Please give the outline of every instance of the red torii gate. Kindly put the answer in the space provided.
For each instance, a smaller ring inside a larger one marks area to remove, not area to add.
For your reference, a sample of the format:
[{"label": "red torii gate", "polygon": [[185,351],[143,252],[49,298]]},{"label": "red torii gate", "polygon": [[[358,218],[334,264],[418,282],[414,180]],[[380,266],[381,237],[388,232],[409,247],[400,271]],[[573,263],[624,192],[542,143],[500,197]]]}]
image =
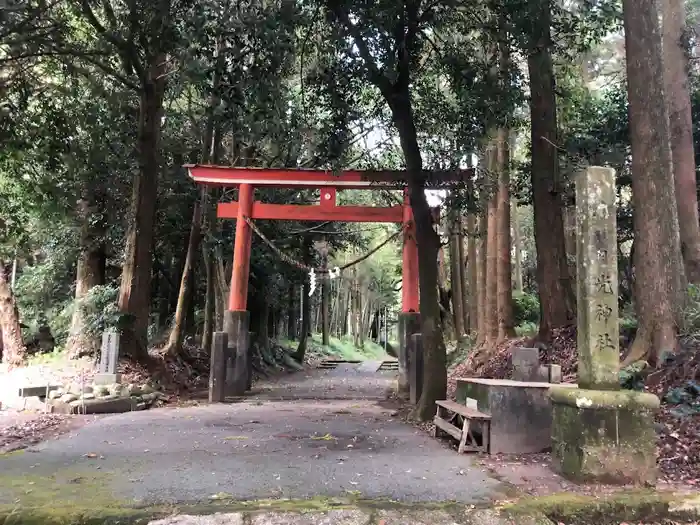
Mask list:
[{"label": "red torii gate", "polygon": [[[245,219],[362,222],[384,222],[403,223],[402,312],[399,331],[401,341],[399,350],[400,386],[406,379],[406,346],[411,334],[418,331],[419,302],[418,255],[412,211],[405,191],[403,205],[387,207],[352,206],[338,206],[336,202],[337,189],[405,189],[406,175],[405,171],[344,170],[338,174],[321,170],[249,168],[202,165],[184,165],[192,179],[198,184],[214,186],[239,187],[238,202],[218,203],[217,217],[227,219],[236,219],[232,276],[228,308],[224,328],[235,351],[235,363],[230,394],[239,396],[245,392],[249,381],[248,330],[249,325],[247,302],[252,229]],[[259,187],[298,188],[321,189],[320,203],[316,205],[269,204],[254,200],[254,192]],[[426,178],[443,183],[465,180],[472,170],[447,172],[426,172]]]}]

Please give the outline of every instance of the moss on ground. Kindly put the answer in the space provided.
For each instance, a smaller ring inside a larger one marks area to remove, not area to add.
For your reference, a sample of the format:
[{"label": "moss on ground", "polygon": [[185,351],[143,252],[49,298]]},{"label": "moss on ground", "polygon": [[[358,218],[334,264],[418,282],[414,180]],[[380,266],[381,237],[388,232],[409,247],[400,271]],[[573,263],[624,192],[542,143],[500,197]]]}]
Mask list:
[{"label": "moss on ground", "polygon": [[571,525],[604,525],[625,522],[661,522],[668,519],[691,522],[698,519],[698,505],[679,511],[683,497],[651,491],[637,491],[601,498],[561,494],[544,497],[529,498],[495,509],[478,509],[453,502],[425,503],[404,503],[386,499],[367,499],[357,496],[342,498],[318,497],[307,499],[280,499],[237,501],[222,496],[216,500],[196,504],[174,505],[158,505],[139,507],[125,501],[121,502],[97,493],[94,498],[92,490],[83,485],[83,499],[89,506],[66,505],[66,500],[52,498],[55,494],[20,503],[0,505],[0,525],[124,525],[143,524],[151,520],[178,514],[199,515],[240,512],[247,513],[318,513],[336,510],[357,508],[374,517],[384,510],[395,510],[403,516],[432,511],[452,516],[456,522],[473,523],[475,518],[481,525],[511,523],[540,525],[549,521]]},{"label": "moss on ground", "polygon": [[516,517],[542,513],[555,523],[565,523],[569,525],[615,525],[625,522],[661,522],[672,519],[691,522],[697,520],[698,514],[690,510],[678,511],[673,510],[683,498],[671,493],[662,493],[651,490],[637,490],[601,497],[585,496],[566,493],[534,498],[526,498],[503,508],[507,513]]}]

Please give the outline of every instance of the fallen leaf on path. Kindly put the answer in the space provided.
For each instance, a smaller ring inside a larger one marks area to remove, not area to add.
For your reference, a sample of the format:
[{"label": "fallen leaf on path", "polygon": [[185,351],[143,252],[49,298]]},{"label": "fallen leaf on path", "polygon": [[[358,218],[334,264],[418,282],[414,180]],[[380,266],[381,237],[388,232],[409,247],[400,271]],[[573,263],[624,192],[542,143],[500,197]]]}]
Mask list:
[{"label": "fallen leaf on path", "polygon": [[330,434],[328,433],[322,436],[311,436],[312,441],[313,440],[319,440],[326,441],[337,440],[337,438]]},{"label": "fallen leaf on path", "polygon": [[210,496],[210,499],[216,500],[223,499],[231,499],[233,496],[230,494],[224,492],[220,492]]},{"label": "fallen leaf on path", "polygon": [[246,436],[227,436],[229,437],[224,437],[225,442],[226,441],[235,440],[245,440],[250,438]]}]

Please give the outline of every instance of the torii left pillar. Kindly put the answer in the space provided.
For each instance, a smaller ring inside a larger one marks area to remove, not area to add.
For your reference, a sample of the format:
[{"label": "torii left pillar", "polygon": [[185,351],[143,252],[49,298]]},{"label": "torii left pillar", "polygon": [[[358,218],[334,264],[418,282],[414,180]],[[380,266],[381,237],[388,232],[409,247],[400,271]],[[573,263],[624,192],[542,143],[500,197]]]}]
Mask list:
[{"label": "torii left pillar", "polygon": [[418,248],[416,238],[416,229],[408,192],[407,190],[404,195],[403,218],[404,235],[403,240],[402,283],[402,309],[398,321],[399,348],[398,357],[399,372],[398,383],[398,394],[406,399],[410,397],[410,385],[409,374],[412,334],[420,333]]},{"label": "torii left pillar", "polygon": [[251,371],[251,363],[249,333],[249,313],[247,309],[247,301],[252,235],[251,227],[245,219],[252,216],[254,193],[253,184],[243,183],[239,185],[238,210],[234,246],[233,266],[228,309],[225,313],[224,322],[224,331],[228,334],[229,348],[226,379],[227,395],[234,396],[239,396],[244,394],[248,388]]}]

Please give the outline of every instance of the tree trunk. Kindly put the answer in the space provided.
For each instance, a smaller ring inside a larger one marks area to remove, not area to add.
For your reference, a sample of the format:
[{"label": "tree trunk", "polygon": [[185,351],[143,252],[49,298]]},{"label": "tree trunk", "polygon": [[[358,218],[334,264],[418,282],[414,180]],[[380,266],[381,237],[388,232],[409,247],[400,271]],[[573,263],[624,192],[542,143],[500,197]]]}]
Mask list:
[{"label": "tree trunk", "polygon": [[[261,350],[265,352],[270,350],[269,323],[271,314],[269,302],[263,298],[259,305],[259,315],[257,327],[257,341]],[[263,288],[263,293],[261,293],[261,297],[265,298],[266,296],[265,290]]]},{"label": "tree trunk", "polygon": [[680,246],[680,236],[674,189],[669,123],[666,105],[658,103],[664,99],[663,69],[658,7],[656,0],[623,0],[627,66],[630,134],[632,158],[632,181],[634,217],[636,287],[639,315],[637,332],[625,363],[643,359],[658,364],[664,354],[676,352],[677,347],[677,327],[684,301],[683,279],[684,275]]},{"label": "tree trunk", "polygon": [[412,208],[419,251],[419,279],[421,328],[424,368],[422,393],[414,414],[421,420],[431,420],[435,413],[435,400],[446,399],[447,379],[446,352],[441,323],[437,287],[439,238],[433,228],[432,214],[426,198],[422,161],[419,147],[410,98],[408,82],[399,88],[392,99],[388,99],[392,112],[393,121],[398,130],[409,179],[408,184],[410,203]]},{"label": "tree trunk", "polygon": [[168,342],[165,351],[168,355],[175,356],[181,354],[183,341],[185,336],[185,324],[188,307],[187,301],[192,299],[191,289],[194,285],[194,263],[201,239],[201,219],[202,215],[200,202],[195,202],[194,207],[186,256],[180,284],[177,306]]},{"label": "tree trunk", "polygon": [[204,320],[202,334],[202,348],[206,351],[210,351],[213,338],[213,334],[215,326],[215,305],[216,299],[215,286],[216,274],[214,266],[214,257],[211,250],[205,250],[204,259],[206,278],[205,304],[204,309]]},{"label": "tree trunk", "polygon": [[[330,346],[330,283],[326,273],[321,282],[321,320],[322,342],[324,346]],[[324,261],[324,267],[326,264]]]},{"label": "tree trunk", "polygon": [[84,299],[92,288],[105,283],[106,263],[106,255],[104,243],[104,225],[99,218],[99,213],[95,214],[93,206],[83,198],[78,204],[78,214],[81,225],[80,244],[80,252],[78,257],[76,274],[75,308],[73,313],[69,338],[66,343],[66,353],[71,358],[77,358],[87,355],[96,355],[100,345],[100,334],[91,334],[86,332],[86,317],[91,313],[88,305],[84,303]]},{"label": "tree trunk", "polygon": [[551,15],[549,2],[540,0],[536,4],[535,21],[532,25],[531,46],[528,58],[528,68],[530,80],[531,141],[532,145],[532,179],[537,267],[537,279],[542,313],[539,338],[545,340],[549,338],[552,329],[568,325],[575,321],[575,300],[569,275],[566,255],[559,178],[557,124],[554,71],[551,53]]},{"label": "tree trunk", "polygon": [[496,235],[497,239],[497,278],[498,342],[515,336],[513,317],[512,296],[510,214],[510,170],[509,137],[507,130],[500,128],[497,135],[497,155],[498,189],[496,197],[497,205]]},{"label": "tree trunk", "polygon": [[6,269],[0,261],[0,336],[2,339],[2,362],[14,367],[24,364],[26,357],[26,348],[23,342],[17,307],[14,295],[7,278]]},{"label": "tree trunk", "polygon": [[499,265],[498,240],[498,186],[499,182],[498,161],[498,137],[494,134],[493,138],[489,141],[486,154],[489,180],[488,186],[489,190],[487,210],[486,245],[486,274],[485,278],[486,288],[484,323],[484,343],[488,348],[496,343],[499,331],[498,308],[498,269]]},{"label": "tree trunk", "polygon": [[463,292],[462,285],[463,281],[462,274],[462,262],[460,258],[460,246],[462,239],[459,233],[461,229],[458,217],[453,212],[450,222],[451,233],[449,242],[450,256],[450,265],[453,313],[456,336],[458,341],[462,339],[465,333],[464,320],[464,311]]},{"label": "tree trunk", "polygon": [[469,330],[468,282],[464,233],[464,226],[465,222],[462,217],[458,217],[458,245],[457,256],[460,272],[460,279],[461,297],[460,297],[462,312],[462,327],[465,335]]},{"label": "tree trunk", "polygon": [[141,362],[148,362],[148,334],[153,246],[160,154],[159,154],[164,91],[166,82],[166,56],[158,55],[152,60],[143,83],[140,104],[137,147],[139,163],[139,169],[134,178],[129,225],[126,236],[125,257],[123,266],[119,302],[119,310],[128,316],[122,329],[122,348],[127,356]]},{"label": "tree trunk", "polygon": [[514,260],[514,288],[516,292],[520,293],[524,292],[523,283],[522,256],[522,244],[519,214],[519,209],[516,201],[513,201],[512,206],[511,219],[512,217],[513,242],[515,255]]},{"label": "tree trunk", "polygon": [[689,63],[685,41],[688,36],[686,25],[686,12],[684,0],[663,0],[663,15],[662,32],[664,77],[670,125],[671,145],[678,219],[680,232],[681,248],[687,279],[693,283],[700,283],[700,228],[698,212],[696,169],[694,150],[692,115],[688,76]]},{"label": "tree trunk", "polygon": [[487,250],[486,252],[487,218],[488,197],[486,189],[482,187],[480,198],[482,202],[482,213],[477,219],[477,224],[478,236],[476,240],[476,259],[477,289],[476,293],[477,299],[477,315],[476,334],[477,332],[476,346],[481,346],[484,342],[486,338],[486,301],[487,295],[486,288]]},{"label": "tree trunk", "polygon": [[[478,319],[479,307],[478,298],[479,280],[477,246],[478,241],[477,222],[477,216],[472,210],[467,216],[467,256],[468,290],[469,324],[469,333],[475,333],[478,329]],[[474,191],[472,182],[468,181],[468,189],[470,197],[473,201]]]},{"label": "tree trunk", "polygon": [[310,330],[311,316],[310,298],[309,295],[310,285],[308,279],[305,279],[302,287],[303,293],[300,307],[301,311],[301,323],[298,346],[296,351],[293,356],[299,363],[303,363],[307,348],[308,336]]},{"label": "tree trunk", "polygon": [[290,283],[288,286],[287,318],[287,338],[290,340],[294,340],[296,337],[296,325],[295,302],[295,289],[294,285]]}]

